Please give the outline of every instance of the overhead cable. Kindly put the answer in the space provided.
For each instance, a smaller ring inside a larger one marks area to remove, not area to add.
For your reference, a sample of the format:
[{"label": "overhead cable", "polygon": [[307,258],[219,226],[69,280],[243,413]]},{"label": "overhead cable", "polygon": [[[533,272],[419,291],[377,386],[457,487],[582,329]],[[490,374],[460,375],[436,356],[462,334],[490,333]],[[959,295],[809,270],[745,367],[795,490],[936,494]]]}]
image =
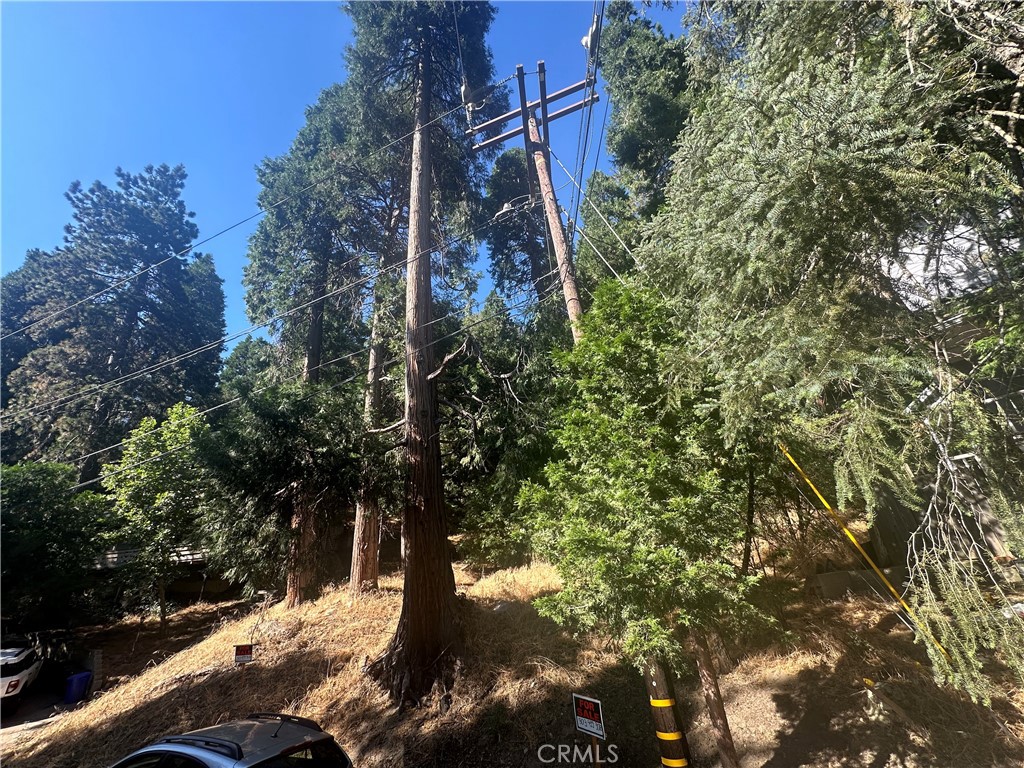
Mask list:
[{"label": "overhead cable", "polygon": [[[218,237],[268,212],[316,187],[340,174],[344,169],[340,168],[318,178],[299,190],[291,194],[202,240],[187,247],[96,292],[52,312],[0,337],[0,341],[21,333],[103,295],[175,259],[183,256]],[[413,130],[367,153],[367,157],[372,157],[409,138],[416,134]],[[422,129],[442,120],[463,108],[460,105],[434,118],[422,126]],[[512,79],[514,74],[495,84],[495,88]]]}]

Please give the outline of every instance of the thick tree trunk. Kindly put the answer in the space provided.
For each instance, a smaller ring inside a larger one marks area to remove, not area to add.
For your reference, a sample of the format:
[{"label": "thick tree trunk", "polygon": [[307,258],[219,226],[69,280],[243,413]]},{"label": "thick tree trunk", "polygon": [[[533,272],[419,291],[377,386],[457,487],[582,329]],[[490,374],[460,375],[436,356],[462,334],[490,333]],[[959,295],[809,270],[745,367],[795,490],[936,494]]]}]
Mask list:
[{"label": "thick tree trunk", "polygon": [[[321,371],[325,298],[320,298],[309,307],[310,317],[305,347],[305,356],[303,372],[303,382],[316,385],[321,379]],[[325,258],[317,261],[314,283],[311,288],[314,296],[322,297],[326,293],[327,277],[327,266]]]},{"label": "thick tree trunk", "polygon": [[[350,578],[350,590],[353,597],[357,597],[361,592],[378,589],[379,564],[380,513],[378,496],[373,481],[373,463],[370,457],[364,456],[363,462],[360,493],[357,501]],[[382,296],[379,288],[375,286],[371,323],[367,379],[364,400],[364,425],[369,429],[379,427],[379,419],[381,386],[379,369],[383,359],[383,348],[381,329]]]},{"label": "thick tree trunk", "polygon": [[317,384],[321,378],[322,347],[324,304],[322,299],[310,306],[311,315],[309,328],[307,332],[306,349],[303,371],[303,382],[311,384]]},{"label": "thick tree trunk", "polygon": [[709,646],[705,635],[700,630],[692,630],[690,634],[696,658],[696,663],[703,693],[717,741],[722,768],[739,768],[739,762],[733,741]]},{"label": "thick tree trunk", "polygon": [[421,41],[412,160],[406,306],[406,422],[408,462],[404,519],[407,542],[403,603],[396,632],[384,654],[370,665],[369,671],[397,701],[417,703],[450,668],[451,659],[460,651],[460,631],[454,578],[448,547],[441,468],[440,442],[436,414],[436,389],[428,377],[432,370],[432,300],[429,257],[430,145],[426,125],[429,121],[430,78],[429,49],[425,39]]},{"label": "thick tree trunk", "polygon": [[[364,592],[377,590],[379,585],[379,562],[380,512],[377,494],[370,481],[364,479],[360,490],[360,496],[357,502],[350,576],[350,591],[353,598]],[[369,470],[364,467],[364,478]]]},{"label": "thick tree trunk", "polygon": [[314,519],[312,509],[300,500],[294,509],[291,522],[292,538],[289,549],[286,583],[286,608],[293,608],[305,600],[307,588],[313,583],[314,564],[313,551],[315,540]]}]

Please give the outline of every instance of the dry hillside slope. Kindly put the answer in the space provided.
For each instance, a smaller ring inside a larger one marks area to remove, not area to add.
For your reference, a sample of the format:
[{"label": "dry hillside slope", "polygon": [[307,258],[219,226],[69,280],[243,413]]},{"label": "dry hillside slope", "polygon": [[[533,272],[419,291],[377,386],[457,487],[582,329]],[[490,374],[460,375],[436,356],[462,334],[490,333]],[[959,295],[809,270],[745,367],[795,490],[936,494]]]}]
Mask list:
[{"label": "dry hillside slope", "polygon": [[[135,675],[120,678],[117,684],[72,712],[4,747],[3,764],[12,768],[99,768],[161,735],[201,727],[257,711],[284,711],[311,717],[333,733],[359,766],[541,766],[536,750],[543,744],[574,743],[569,693],[582,692],[603,700],[610,743],[618,745],[618,765],[634,768],[659,764],[641,681],[607,643],[590,638],[576,639],[536,613],[529,601],[559,586],[550,566],[499,572],[479,581],[460,571],[459,584],[467,599],[468,655],[445,714],[432,707],[398,712],[360,672],[365,661],[385,646],[400,609],[400,579],[387,578],[381,593],[351,604],[345,589],[328,590],[320,599],[287,612],[280,604],[217,623],[204,639]],[[787,617],[791,633],[787,645],[750,652],[721,680],[743,768],[803,766],[1018,766],[1024,764],[1022,716],[1009,699],[997,701],[994,713],[932,684],[921,652],[887,607],[865,598],[830,604],[808,604]],[[707,718],[698,714],[691,733],[698,765],[715,764]],[[886,698],[899,704],[900,715],[869,699],[861,680],[866,676],[882,683]],[[257,644],[256,662],[241,668],[232,663],[232,645],[251,641]],[[702,710],[691,693],[690,711]]]}]

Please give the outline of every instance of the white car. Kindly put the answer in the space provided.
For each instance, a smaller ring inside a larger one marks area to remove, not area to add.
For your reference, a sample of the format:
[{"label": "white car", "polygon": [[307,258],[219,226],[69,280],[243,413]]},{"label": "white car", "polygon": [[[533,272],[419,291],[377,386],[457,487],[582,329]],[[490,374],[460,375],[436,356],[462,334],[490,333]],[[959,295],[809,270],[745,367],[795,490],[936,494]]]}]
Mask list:
[{"label": "white car", "polygon": [[8,704],[14,704],[8,699],[18,695],[36,679],[44,662],[38,650],[32,642],[21,638],[4,641],[0,650],[0,697]]}]

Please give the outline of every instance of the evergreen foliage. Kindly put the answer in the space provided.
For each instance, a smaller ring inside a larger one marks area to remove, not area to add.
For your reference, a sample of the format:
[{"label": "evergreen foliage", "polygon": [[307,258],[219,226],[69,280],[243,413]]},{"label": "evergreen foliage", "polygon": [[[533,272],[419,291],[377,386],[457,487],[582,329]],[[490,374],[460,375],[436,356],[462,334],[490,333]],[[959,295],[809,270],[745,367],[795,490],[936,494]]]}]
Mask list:
[{"label": "evergreen foliage", "polygon": [[[286,156],[265,160],[257,172],[261,184],[260,203],[268,212],[250,241],[250,261],[245,270],[246,299],[251,319],[259,323],[284,314],[270,326],[289,356],[314,367],[313,380],[322,374],[316,366],[350,351],[363,336],[364,301],[373,281],[365,272],[394,267],[400,246],[400,235],[405,225],[403,200],[407,195],[407,174],[399,148],[377,155],[368,154],[369,130],[357,124],[359,107],[352,89],[342,84],[326,89],[307,113],[307,120]],[[372,135],[375,142],[396,138],[402,122],[383,122]]]},{"label": "evergreen foliage", "polygon": [[[991,605],[984,620],[955,605],[980,605],[969,593],[959,560],[972,555],[992,565],[992,553],[956,543],[978,525],[978,502],[950,506],[949,488],[981,482],[981,496],[999,501],[1020,487],[1022,463],[1019,448],[1010,449],[1012,421],[983,405],[994,392],[978,375],[978,357],[957,346],[964,310],[977,319],[1000,312],[986,300],[1019,281],[1020,219],[1013,210],[1021,189],[1013,172],[1013,152],[982,130],[978,107],[1012,95],[997,67],[970,68],[959,52],[963,39],[954,26],[930,27],[918,17],[902,18],[894,4],[758,4],[722,4],[694,19],[690,62],[701,79],[693,85],[692,117],[679,142],[665,206],[652,225],[642,258],[671,295],[673,310],[685,332],[669,365],[678,383],[711,377],[725,444],[788,442],[803,458],[810,473],[851,517],[865,513],[891,532],[887,545],[898,561],[909,546],[918,602],[943,606],[925,613],[934,634],[998,653],[1017,675],[1024,674],[1018,655],[1004,652],[1006,636],[985,629],[999,614]],[[954,656],[952,669],[933,644],[926,643],[938,670],[977,697],[987,696],[971,652]],[[948,458],[969,451],[988,472],[952,466]],[[1022,510],[1010,504],[1001,508],[1010,528]],[[948,572],[944,580],[929,571],[939,562]],[[945,467],[947,478],[935,483],[936,467]],[[1009,372],[1004,366],[996,376],[1005,386]]]},{"label": "evergreen foliage", "polygon": [[491,257],[490,270],[498,290],[506,296],[529,290],[542,299],[559,289],[554,259],[548,239],[544,214],[536,192],[531,200],[530,168],[525,151],[517,147],[506,151],[496,159],[487,180],[483,214],[491,223],[486,232],[486,238]]},{"label": "evergreen foliage", "polygon": [[564,582],[563,591],[539,601],[541,612],[584,631],[594,629],[622,640],[624,652],[641,671],[652,656],[679,662],[687,629],[724,628],[753,614],[743,599],[753,580],[741,577],[732,559],[742,533],[743,473],[731,463],[717,432],[713,391],[696,387],[686,398],[673,397],[665,361],[680,341],[665,307],[634,286],[624,287],[610,282],[603,285],[585,321],[583,339],[560,362],[561,373],[574,387],[574,398],[561,409],[554,436],[559,458],[545,469],[545,483],[525,486],[520,503],[535,517],[537,549],[555,562]]},{"label": "evergreen foliage", "polygon": [[616,0],[607,6],[601,40],[600,65],[612,103],[607,143],[622,180],[630,187],[647,213],[653,212],[661,203],[671,166],[670,159],[676,138],[683,127],[688,114],[687,99],[688,66],[684,39],[667,36],[661,27],[646,17],[643,8],[627,0]]},{"label": "evergreen foliage", "polygon": [[559,393],[552,390],[553,369],[550,352],[566,339],[565,318],[553,293],[546,302],[533,305],[529,311],[513,310],[508,303],[492,293],[477,316],[472,317],[471,351],[451,367],[441,387],[441,403],[453,414],[445,426],[446,450],[453,460],[448,464],[446,478],[454,525],[465,534],[462,556],[482,568],[520,566],[530,558],[530,519],[515,503],[522,482],[539,479],[553,447],[548,427]]},{"label": "evergreen foliage", "polygon": [[[6,460],[77,457],[119,442],[143,416],[156,417],[180,399],[199,406],[213,402],[224,326],[224,296],[210,257],[187,250],[198,233],[181,197],[186,177],[184,168],[160,165],[137,175],[118,169],[116,189],[97,182],[87,189],[74,182],[67,196],[74,212],[74,222],[66,227],[65,244],[51,252],[30,251],[24,265],[5,279],[4,333],[38,322],[4,353],[5,392],[4,449]],[[82,468],[83,476],[94,478],[102,457],[94,455]],[[120,382],[119,378],[150,368],[149,374]],[[202,346],[199,353],[182,355]]]},{"label": "evergreen foliage", "polygon": [[[297,508],[311,513],[319,544],[307,555],[319,562],[325,557],[326,531],[354,501],[359,475],[359,412],[357,395],[350,389],[291,383],[256,392],[242,392],[242,402],[233,408],[210,436],[202,441],[202,458],[208,467],[220,501],[202,514],[201,524],[211,562],[229,578],[245,586],[247,590],[276,589],[283,586],[290,544],[297,534],[290,525]],[[317,562],[307,564],[315,570]]]}]

